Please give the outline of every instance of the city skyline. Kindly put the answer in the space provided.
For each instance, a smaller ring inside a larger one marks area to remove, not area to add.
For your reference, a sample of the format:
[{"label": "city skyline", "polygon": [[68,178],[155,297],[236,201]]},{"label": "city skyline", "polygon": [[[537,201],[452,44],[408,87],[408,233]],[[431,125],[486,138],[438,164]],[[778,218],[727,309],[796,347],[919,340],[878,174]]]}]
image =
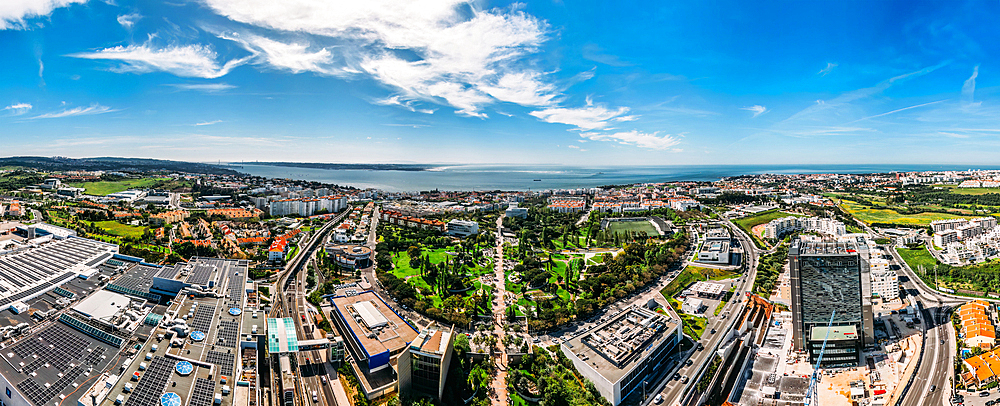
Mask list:
[{"label": "city skyline", "polygon": [[225,0],[167,2],[72,0],[29,0],[0,6],[0,49],[7,63],[0,67],[0,122],[4,129],[4,155],[127,156],[196,161],[403,162],[432,163],[528,163],[614,165],[866,163],[987,163],[998,149],[997,100],[992,19],[1000,9],[995,3],[794,2],[754,5],[732,2],[681,4],[530,3],[431,1],[398,6],[388,2],[283,2],[273,6]]}]

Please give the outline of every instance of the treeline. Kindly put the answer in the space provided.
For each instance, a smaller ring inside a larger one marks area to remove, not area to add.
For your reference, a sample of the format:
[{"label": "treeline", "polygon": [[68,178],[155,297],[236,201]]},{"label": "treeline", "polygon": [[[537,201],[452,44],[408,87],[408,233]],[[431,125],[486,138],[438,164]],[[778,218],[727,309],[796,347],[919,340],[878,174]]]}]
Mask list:
[{"label": "treeline", "polygon": [[724,192],[713,198],[705,198],[697,199],[704,204],[717,206],[730,205],[741,205],[750,204],[765,203],[774,200],[766,196],[753,196],[742,193],[728,192]]},{"label": "treeline", "polygon": [[788,249],[787,245],[783,244],[776,248],[774,254],[761,255],[757,268],[757,272],[753,287],[753,292],[764,297],[769,297],[771,293],[774,289],[779,276],[787,259]]}]

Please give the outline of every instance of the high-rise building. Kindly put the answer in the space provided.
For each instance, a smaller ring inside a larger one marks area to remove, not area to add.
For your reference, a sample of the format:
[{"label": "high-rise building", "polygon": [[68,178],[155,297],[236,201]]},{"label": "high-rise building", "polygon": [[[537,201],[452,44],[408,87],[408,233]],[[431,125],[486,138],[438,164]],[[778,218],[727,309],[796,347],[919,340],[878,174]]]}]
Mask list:
[{"label": "high-rise building", "polygon": [[440,400],[443,395],[448,372],[453,354],[454,335],[451,327],[446,327],[441,329],[433,328],[425,329],[405,348],[398,361],[399,392],[403,395],[425,394]]},{"label": "high-rise building", "polygon": [[816,361],[831,320],[834,327],[855,327],[851,329],[834,329],[842,333],[836,337],[836,348],[828,348],[823,359],[823,365],[857,365],[861,360],[862,346],[874,343],[874,333],[872,308],[870,299],[872,295],[868,249],[866,243],[848,240],[833,242],[810,242],[797,239],[791,245],[788,253],[792,301],[793,345],[796,350],[809,352],[811,361]]}]

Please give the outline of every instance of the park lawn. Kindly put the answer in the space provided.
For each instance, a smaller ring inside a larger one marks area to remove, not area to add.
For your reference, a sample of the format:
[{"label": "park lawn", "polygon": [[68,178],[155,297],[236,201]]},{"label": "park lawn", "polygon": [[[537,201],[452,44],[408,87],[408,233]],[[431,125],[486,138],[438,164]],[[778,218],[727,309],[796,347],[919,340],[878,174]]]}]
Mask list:
[{"label": "park lawn", "polygon": [[771,211],[767,211],[756,215],[745,217],[738,219],[732,221],[748,235],[750,235],[755,244],[762,249],[766,247],[766,245],[762,239],[752,231],[753,227],[761,224],[765,224],[776,219],[790,216],[797,217],[802,217],[804,215],[784,212],[776,209]]},{"label": "park lawn", "polygon": [[616,221],[609,224],[606,231],[610,233],[638,232],[642,232],[651,237],[658,237],[659,234],[654,226],[648,221]]},{"label": "park lawn", "polygon": [[940,263],[924,248],[922,247],[917,249],[897,248],[897,251],[902,259],[907,263],[912,270],[918,271],[920,266],[927,270],[932,269]]},{"label": "park lawn", "polygon": [[130,237],[141,238],[146,229],[145,227],[127,225],[114,221],[109,220],[107,221],[93,222],[89,223],[109,234],[122,237]]},{"label": "park lawn", "polygon": [[118,181],[105,181],[87,182],[67,183],[73,187],[81,187],[85,188],[85,193],[92,195],[102,196],[127,190],[131,188],[148,188],[163,182],[170,181],[170,178],[144,178],[140,179],[126,179]]},{"label": "park lawn", "polygon": [[932,212],[927,212],[915,214],[901,214],[894,210],[890,209],[877,209],[869,208],[847,200],[842,200],[840,205],[846,211],[856,218],[868,224],[877,223],[885,223],[911,225],[929,225],[931,221],[950,219],[967,218],[974,218],[970,216]]},{"label": "park lawn", "polygon": [[406,277],[419,274],[419,270],[415,269],[410,266],[410,256],[404,251],[392,255],[392,259],[395,266],[392,272],[392,274],[404,280]]}]

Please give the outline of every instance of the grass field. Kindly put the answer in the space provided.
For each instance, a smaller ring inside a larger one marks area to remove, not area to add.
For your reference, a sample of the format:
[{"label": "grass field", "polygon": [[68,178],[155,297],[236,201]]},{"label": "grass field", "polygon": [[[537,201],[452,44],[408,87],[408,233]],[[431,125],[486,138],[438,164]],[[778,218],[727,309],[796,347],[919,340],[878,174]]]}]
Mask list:
[{"label": "grass field", "polygon": [[901,214],[894,210],[888,209],[872,209],[847,200],[841,200],[841,207],[856,218],[868,224],[877,223],[889,223],[911,225],[928,225],[932,221],[948,219],[963,218],[971,218],[974,216],[968,216],[931,212],[927,212],[915,214]]},{"label": "grass field", "polygon": [[970,195],[982,195],[994,193],[1000,194],[1000,188],[960,188],[955,185],[932,185],[935,187],[947,188],[950,192],[955,194]]},{"label": "grass field", "polygon": [[897,248],[897,251],[902,259],[907,263],[912,270],[917,271],[921,265],[926,270],[934,269],[933,268],[940,263],[924,248],[911,249],[903,248]]},{"label": "grass field", "polygon": [[758,225],[767,223],[771,221],[779,218],[791,216],[798,217],[803,217],[799,214],[788,213],[777,210],[773,210],[756,215],[733,220],[734,223],[738,226],[746,233],[751,236],[760,249],[766,247],[760,237],[752,232],[753,227]]},{"label": "grass field", "polygon": [[654,226],[648,221],[616,221],[610,223],[607,228],[607,232],[612,233],[627,232],[643,232],[648,236],[655,237],[659,235]]},{"label": "grass field", "polygon": [[101,221],[99,222],[92,222],[93,225],[112,235],[124,237],[134,237],[138,238],[141,237],[146,229],[145,227],[133,226],[124,224],[114,221]]},{"label": "grass field", "polygon": [[102,196],[127,190],[131,188],[148,188],[158,184],[172,180],[169,178],[144,178],[140,179],[127,179],[119,181],[101,181],[95,182],[67,183],[73,187],[82,187],[86,189],[85,193],[92,195]]},{"label": "grass field", "polygon": [[731,279],[739,276],[740,274],[736,272],[724,270],[692,266],[688,266],[673,280],[665,287],[660,291],[665,298],[672,298],[678,294],[691,283],[698,281]]}]

